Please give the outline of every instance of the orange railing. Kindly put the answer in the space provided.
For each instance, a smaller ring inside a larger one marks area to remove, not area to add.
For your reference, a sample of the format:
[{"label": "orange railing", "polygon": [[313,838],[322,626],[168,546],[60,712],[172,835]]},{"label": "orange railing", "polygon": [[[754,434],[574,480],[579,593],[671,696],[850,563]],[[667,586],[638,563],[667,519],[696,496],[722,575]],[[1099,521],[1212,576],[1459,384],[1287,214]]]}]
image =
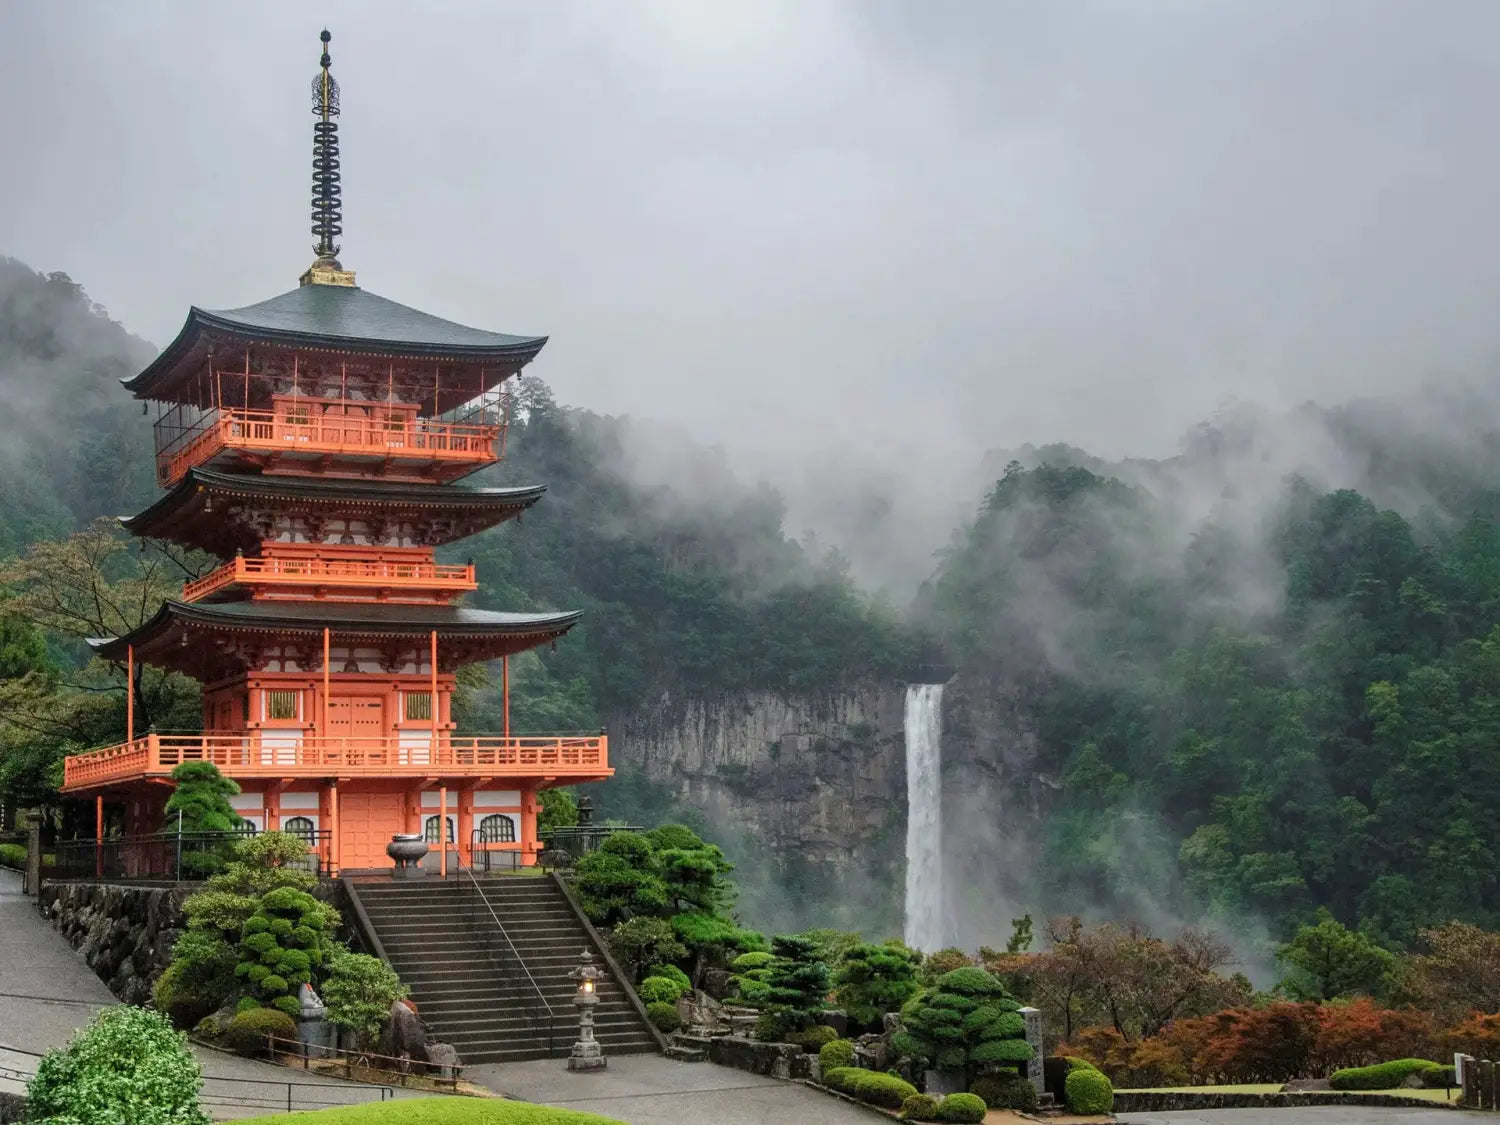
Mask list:
[{"label": "orange railing", "polygon": [[504,433],[504,425],[443,422],[427,419],[386,419],[345,415],[313,415],[301,417],[290,413],[225,408],[213,413],[202,427],[157,453],[158,478],[164,486],[177,482],[191,467],[204,463],[224,448],[271,452],[299,451],[308,453],[373,455],[404,461],[443,461],[482,465],[499,459],[498,444]]},{"label": "orange railing", "polygon": [[232,584],[286,584],[373,587],[404,586],[427,590],[469,591],[478,588],[473,566],[385,560],[322,559],[268,556],[252,558],[237,558],[183,587],[183,601],[195,601]]},{"label": "orange railing", "polygon": [[411,730],[399,737],[375,738],[305,736],[295,731],[267,730],[193,735],[151,735],[126,743],[66,757],[63,791],[168,774],[183,762],[208,761],[230,777],[378,777],[487,776],[600,778],[609,775],[606,735],[454,736],[441,731],[435,745]]}]

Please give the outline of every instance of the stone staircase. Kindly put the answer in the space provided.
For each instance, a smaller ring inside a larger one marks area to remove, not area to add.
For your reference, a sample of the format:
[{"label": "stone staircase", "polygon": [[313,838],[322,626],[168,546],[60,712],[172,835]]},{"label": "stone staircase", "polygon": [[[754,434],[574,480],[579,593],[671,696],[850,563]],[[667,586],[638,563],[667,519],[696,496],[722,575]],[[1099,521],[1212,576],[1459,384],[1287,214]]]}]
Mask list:
[{"label": "stone staircase", "polygon": [[554,1016],[551,1038],[535,994],[521,973],[501,971],[490,951],[496,937],[491,923],[488,939],[477,919],[489,918],[482,908],[477,909],[467,874],[457,879],[350,883],[351,894],[358,899],[390,962],[408,988],[420,1016],[437,1040],[454,1045],[464,1065],[483,1064],[565,1056],[577,1036],[576,984],[568,975],[578,964],[580,952],[587,947],[604,975],[597,986],[596,1035],[606,1055],[656,1052],[660,1044],[620,984],[608,976],[599,954],[565,895],[551,878],[515,876],[481,878],[483,893]]}]

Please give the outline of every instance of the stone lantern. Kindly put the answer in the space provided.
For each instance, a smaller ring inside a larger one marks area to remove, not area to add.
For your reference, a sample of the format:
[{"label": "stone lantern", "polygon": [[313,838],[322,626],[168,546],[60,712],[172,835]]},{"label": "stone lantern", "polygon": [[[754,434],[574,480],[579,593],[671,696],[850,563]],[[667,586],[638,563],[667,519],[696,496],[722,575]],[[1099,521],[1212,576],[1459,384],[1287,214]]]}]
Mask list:
[{"label": "stone lantern", "polygon": [[573,1003],[580,1009],[580,1036],[571,1049],[567,1065],[568,1071],[587,1071],[607,1067],[607,1061],[598,1042],[594,1036],[594,1008],[598,1005],[597,984],[601,974],[594,965],[590,951],[584,949],[581,953],[578,966],[568,975],[578,983]]}]

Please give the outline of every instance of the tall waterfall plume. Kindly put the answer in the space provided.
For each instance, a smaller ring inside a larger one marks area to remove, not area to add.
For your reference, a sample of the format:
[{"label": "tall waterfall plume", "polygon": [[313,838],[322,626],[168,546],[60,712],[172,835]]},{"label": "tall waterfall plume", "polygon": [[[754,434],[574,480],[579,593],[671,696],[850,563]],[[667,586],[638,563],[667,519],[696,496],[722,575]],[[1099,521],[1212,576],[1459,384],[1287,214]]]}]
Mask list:
[{"label": "tall waterfall plume", "polygon": [[905,706],[905,734],[908,813],[907,824],[904,941],[910,946],[928,953],[946,947],[950,938],[943,881],[941,799],[941,720],[942,684],[912,684],[907,687]]}]

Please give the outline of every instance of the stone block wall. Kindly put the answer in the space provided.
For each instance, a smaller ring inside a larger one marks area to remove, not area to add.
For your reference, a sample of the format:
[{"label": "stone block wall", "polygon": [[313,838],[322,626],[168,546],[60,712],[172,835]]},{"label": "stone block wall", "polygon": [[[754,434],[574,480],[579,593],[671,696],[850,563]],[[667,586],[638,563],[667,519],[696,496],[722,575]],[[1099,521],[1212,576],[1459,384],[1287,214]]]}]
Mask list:
[{"label": "stone block wall", "polygon": [[189,889],[76,883],[47,883],[41,889],[38,905],[43,914],[83,956],[85,962],[119,1000],[130,1004],[148,1004],[155,980],[169,963],[172,949],[184,926],[182,906]]}]

